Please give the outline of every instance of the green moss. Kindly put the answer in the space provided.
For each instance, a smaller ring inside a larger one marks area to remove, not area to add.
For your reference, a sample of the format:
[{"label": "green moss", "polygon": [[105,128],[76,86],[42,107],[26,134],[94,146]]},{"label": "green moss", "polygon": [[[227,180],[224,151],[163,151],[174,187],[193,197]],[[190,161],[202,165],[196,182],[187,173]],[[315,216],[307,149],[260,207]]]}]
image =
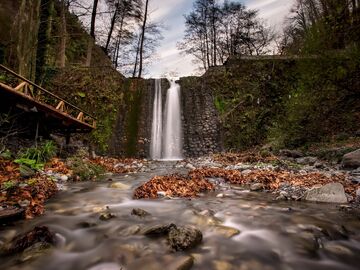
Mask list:
[{"label": "green moss", "polygon": [[125,92],[124,100],[128,107],[128,114],[125,125],[126,131],[125,133],[126,137],[126,145],[125,152],[127,156],[135,156],[137,149],[137,144],[139,128],[139,123],[141,111],[141,106],[142,96],[141,94],[144,88],[144,81],[136,80],[129,82],[130,83],[128,91]]}]

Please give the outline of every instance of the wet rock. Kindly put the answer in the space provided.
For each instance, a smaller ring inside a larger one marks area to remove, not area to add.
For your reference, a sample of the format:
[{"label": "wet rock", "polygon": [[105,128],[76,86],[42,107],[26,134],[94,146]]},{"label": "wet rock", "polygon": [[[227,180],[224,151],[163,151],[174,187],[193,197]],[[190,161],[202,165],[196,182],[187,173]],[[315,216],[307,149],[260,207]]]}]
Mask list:
[{"label": "wet rock", "polygon": [[320,187],[316,187],[309,190],[305,192],[304,197],[305,200],[310,201],[320,202],[335,203],[347,203],[347,198],[344,189],[343,185],[339,183],[331,183]]},{"label": "wet rock", "polygon": [[165,191],[158,191],[157,194],[158,197],[161,198],[167,197],[167,195]]},{"label": "wet rock", "polygon": [[142,233],[147,236],[162,236],[167,235],[172,228],[176,228],[176,225],[172,223],[164,225],[157,225],[145,228]]},{"label": "wet rock", "polygon": [[168,270],[188,270],[192,267],[194,262],[194,258],[189,256],[177,256],[172,254],[170,255],[164,255],[160,257],[156,257],[152,255],[140,258],[136,260],[130,264],[128,269],[147,270],[157,270],[161,269]]},{"label": "wet rock", "polygon": [[303,165],[305,165],[310,164],[308,165],[313,165],[317,162],[317,158],[315,157],[301,157],[303,158],[298,158],[296,159],[296,163]]},{"label": "wet rock", "polygon": [[119,265],[115,263],[101,263],[99,264],[98,264],[87,269],[88,270],[122,270],[125,268],[123,268]]},{"label": "wet rock", "polygon": [[77,225],[82,228],[89,228],[97,226],[97,224],[95,223],[84,221],[77,224]]},{"label": "wet rock", "polygon": [[351,256],[353,255],[353,252],[348,248],[339,244],[340,243],[332,242],[331,241],[329,242],[324,243],[323,248],[326,251],[331,253],[335,255],[342,256],[346,255]]},{"label": "wet rock", "polygon": [[280,150],[279,152],[281,156],[289,157],[294,158],[299,158],[303,157],[303,153],[299,151],[295,150],[283,149],[284,150]]},{"label": "wet rock", "polygon": [[229,262],[216,260],[214,262],[213,260],[214,269],[219,270],[230,270],[234,269],[232,265]]},{"label": "wet rock", "polygon": [[135,209],[132,209],[131,215],[133,215],[141,217],[149,216],[151,214],[146,211],[142,209],[138,208],[133,208]]},{"label": "wet rock", "polygon": [[62,175],[60,178],[60,180],[66,182],[64,181],[68,181],[69,177],[66,175]]},{"label": "wet rock", "polygon": [[4,208],[0,209],[0,223],[2,224],[18,220],[24,218],[24,215],[25,209],[16,207],[7,207],[9,208]]},{"label": "wet rock", "polygon": [[116,217],[116,215],[111,213],[102,213],[99,218],[99,219],[103,221],[107,221],[111,219]]},{"label": "wet rock", "polygon": [[114,182],[116,183],[112,183],[109,187],[111,188],[123,190],[126,190],[130,188],[129,186],[119,182]]},{"label": "wet rock", "polygon": [[24,178],[28,178],[32,177],[37,173],[34,170],[25,165],[21,165],[19,169],[20,171],[20,176]]},{"label": "wet rock", "polygon": [[28,200],[22,200],[18,201],[19,206],[22,206],[20,207],[25,208],[29,206],[30,205],[30,201]]},{"label": "wet rock", "polygon": [[178,227],[174,226],[176,227],[171,227],[171,228],[168,235],[168,242],[171,248],[174,250],[178,251],[187,250],[196,246],[200,244],[202,240],[202,235],[201,231],[195,228],[189,227]]},{"label": "wet rock", "polygon": [[223,193],[217,194],[216,198],[217,197],[218,198],[224,198],[224,194]]},{"label": "wet rock", "polygon": [[136,234],[140,232],[141,230],[141,226],[139,225],[133,225],[125,229],[120,232],[120,235],[125,236],[135,235]]},{"label": "wet rock", "polygon": [[360,188],[358,188],[356,192],[356,202],[360,202]]},{"label": "wet rock", "polygon": [[360,149],[357,150],[349,153],[348,153],[343,156],[342,163],[343,168],[350,169],[356,168],[360,167]]},{"label": "wet rock", "polygon": [[255,183],[251,185],[250,188],[251,191],[258,191],[263,190],[264,187],[263,184],[259,183]]},{"label": "wet rock", "polygon": [[36,244],[36,243],[40,243],[54,245],[56,244],[56,238],[54,233],[50,231],[48,227],[44,226],[39,226],[26,233],[17,236],[8,243],[3,246],[0,251],[0,254],[5,255],[9,255],[19,253]]},{"label": "wet rock", "polygon": [[213,230],[217,233],[227,238],[230,238],[236,235],[240,234],[240,231],[237,229],[231,227],[220,225],[216,225],[218,226],[213,226]]},{"label": "wet rock", "polygon": [[24,250],[20,260],[23,262],[36,259],[37,258],[42,256],[50,251],[53,246],[51,244],[44,242],[39,242],[29,247]]},{"label": "wet rock", "polygon": [[187,164],[186,164],[185,168],[192,170],[196,169],[196,167],[190,163],[189,163]]}]

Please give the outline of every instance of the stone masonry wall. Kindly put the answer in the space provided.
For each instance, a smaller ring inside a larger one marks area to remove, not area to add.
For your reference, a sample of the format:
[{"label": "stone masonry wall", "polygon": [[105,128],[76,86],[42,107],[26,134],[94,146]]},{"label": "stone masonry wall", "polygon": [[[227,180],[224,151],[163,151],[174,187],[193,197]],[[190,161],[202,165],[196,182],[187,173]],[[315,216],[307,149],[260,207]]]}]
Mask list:
[{"label": "stone masonry wall", "polygon": [[182,102],[184,142],[184,153],[185,157],[196,157],[221,151],[222,147],[221,144],[221,130],[216,108],[215,108],[213,95],[209,89],[204,88],[200,78],[196,77],[186,77],[180,79],[181,91],[181,102]]}]

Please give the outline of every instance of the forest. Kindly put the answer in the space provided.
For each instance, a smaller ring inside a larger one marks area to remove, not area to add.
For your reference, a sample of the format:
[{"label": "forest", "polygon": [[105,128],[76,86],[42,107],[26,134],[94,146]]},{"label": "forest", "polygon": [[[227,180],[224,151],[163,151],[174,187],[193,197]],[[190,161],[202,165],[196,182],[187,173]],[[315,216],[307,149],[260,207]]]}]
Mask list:
[{"label": "forest", "polygon": [[165,0],[0,0],[0,269],[118,270],[131,269],[207,270],[314,269],[357,270],[360,240],[360,0]]}]

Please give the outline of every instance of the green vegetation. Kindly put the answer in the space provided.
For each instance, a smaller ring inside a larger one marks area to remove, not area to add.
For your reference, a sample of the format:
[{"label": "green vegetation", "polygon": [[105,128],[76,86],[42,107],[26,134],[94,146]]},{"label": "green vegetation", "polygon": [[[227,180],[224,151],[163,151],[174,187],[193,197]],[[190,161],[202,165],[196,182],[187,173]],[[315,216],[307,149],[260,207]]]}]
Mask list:
[{"label": "green vegetation", "polygon": [[44,168],[44,164],[49,160],[55,156],[57,148],[56,147],[52,141],[48,141],[37,147],[34,147],[28,148],[18,154],[18,158],[14,162],[18,164],[20,164],[20,170],[26,170],[26,167],[35,170],[40,170]]},{"label": "green vegetation", "polygon": [[241,60],[231,59],[226,69],[218,69],[208,73],[197,82],[212,90],[214,95],[214,102],[223,125],[225,145],[226,149],[244,149],[261,144],[269,143],[275,148],[288,147],[292,148],[301,147],[309,143],[327,141],[341,134],[346,137],[351,137],[360,127],[354,123],[359,123],[360,100],[356,92],[359,88],[358,72],[360,68],[360,54],[355,51],[316,57],[293,60]]},{"label": "green vegetation", "polygon": [[91,180],[97,179],[98,178],[103,174],[105,173],[105,169],[101,166],[92,163],[80,157],[73,157],[68,160],[68,164],[69,164],[71,170],[73,171],[73,175],[82,181]]}]

